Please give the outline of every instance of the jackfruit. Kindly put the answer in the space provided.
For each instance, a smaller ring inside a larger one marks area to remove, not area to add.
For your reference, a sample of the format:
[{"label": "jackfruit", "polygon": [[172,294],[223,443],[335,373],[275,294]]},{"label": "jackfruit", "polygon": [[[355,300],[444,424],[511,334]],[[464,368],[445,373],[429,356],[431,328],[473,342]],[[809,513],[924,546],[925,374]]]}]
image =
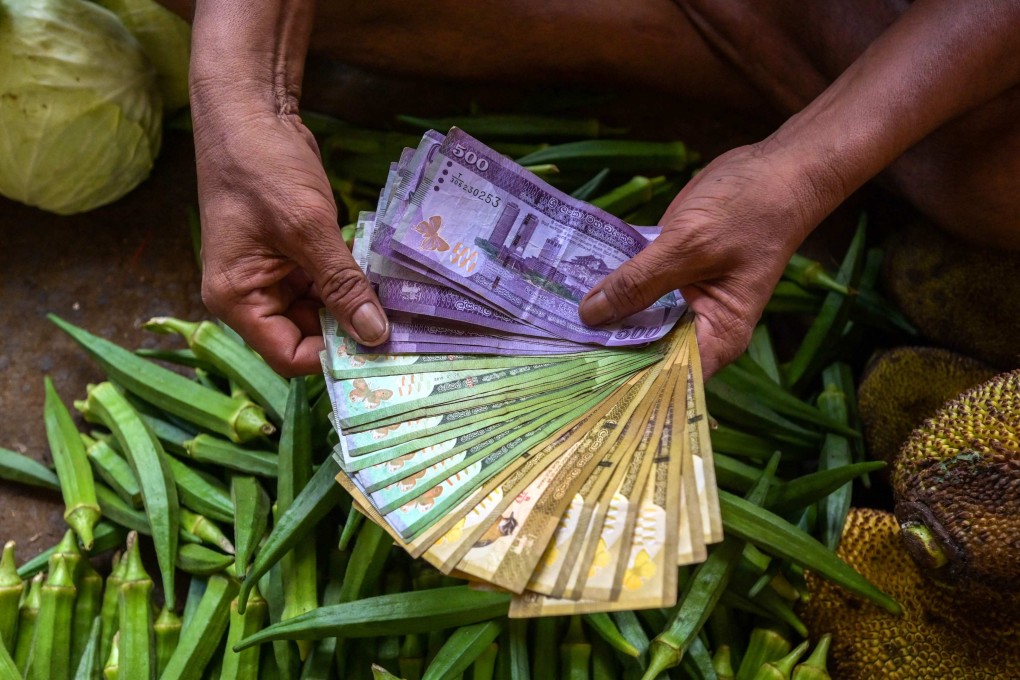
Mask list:
[{"label": "jackfruit", "polygon": [[973,246],[952,237],[930,225],[915,223],[903,228],[889,248],[883,267],[883,280],[886,290],[905,315],[930,342],[985,361],[1001,369],[1020,368],[1020,346],[1016,341],[1020,334],[1020,253]]},{"label": "jackfruit", "polygon": [[853,508],[849,513],[837,554],[903,606],[903,616],[893,616],[873,604],[812,573],[807,574],[808,597],[798,610],[815,639],[829,632],[832,636],[828,667],[834,680],[928,680],[958,678],[978,680],[1020,677],[1020,635],[1016,610],[1003,605],[966,619],[955,591],[926,578],[904,547],[897,519],[890,513],[872,509]]},{"label": "jackfruit", "polygon": [[931,576],[952,586],[960,600],[960,606],[1001,606],[1002,598],[1020,594],[1020,370],[999,375],[948,402],[911,435],[897,457],[892,473],[896,516],[904,530],[907,547]]},{"label": "jackfruit", "polygon": [[868,364],[858,388],[858,402],[865,444],[871,456],[891,465],[895,457],[912,432],[946,402],[966,390],[993,377],[997,371],[979,361],[944,349],[927,347],[899,347],[881,353]]}]

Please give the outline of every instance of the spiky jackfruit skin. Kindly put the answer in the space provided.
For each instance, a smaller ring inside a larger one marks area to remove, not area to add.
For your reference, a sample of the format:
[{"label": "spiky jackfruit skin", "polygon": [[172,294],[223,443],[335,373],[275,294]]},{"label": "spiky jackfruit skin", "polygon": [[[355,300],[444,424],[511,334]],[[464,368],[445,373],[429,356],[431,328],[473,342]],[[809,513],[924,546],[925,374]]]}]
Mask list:
[{"label": "spiky jackfruit skin", "polygon": [[[1000,606],[1003,597],[1020,594],[1020,370],[999,375],[950,401],[913,433],[893,465],[892,480],[897,517],[902,525],[916,524],[927,528],[942,553],[946,565],[929,570],[930,575],[952,586],[959,596],[961,606]],[[918,544],[910,544],[922,565],[928,557]]]},{"label": "spiky jackfruit skin", "polygon": [[883,265],[883,281],[887,291],[906,316],[931,343],[980,359],[1004,370],[1020,367],[1020,277],[1020,254],[999,249],[975,247],[948,235],[931,225],[916,223],[904,226],[890,247]]},{"label": "spiky jackfruit skin", "polygon": [[871,456],[891,464],[912,431],[935,413],[944,403],[968,389],[993,377],[997,372],[982,362],[941,348],[923,347],[899,347],[882,353],[873,359],[866,369],[858,389],[858,401],[866,447]]},{"label": "spiky jackfruit skin", "polygon": [[814,638],[833,633],[828,666],[833,680],[939,680],[963,678],[978,680],[1020,677],[1020,627],[1017,612],[1005,603],[976,617],[965,615],[955,591],[926,577],[904,548],[897,519],[889,512],[855,508],[850,511],[837,554],[903,606],[903,616],[897,617],[826,580],[808,572],[807,579],[809,597],[798,610]]}]

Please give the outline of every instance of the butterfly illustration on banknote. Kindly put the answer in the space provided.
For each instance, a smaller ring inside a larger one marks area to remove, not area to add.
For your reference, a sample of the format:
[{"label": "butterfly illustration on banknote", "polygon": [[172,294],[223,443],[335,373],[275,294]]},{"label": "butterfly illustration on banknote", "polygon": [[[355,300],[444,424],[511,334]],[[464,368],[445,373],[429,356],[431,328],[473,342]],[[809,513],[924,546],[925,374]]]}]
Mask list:
[{"label": "butterfly illustration on banknote", "polygon": [[507,516],[502,516],[473,544],[472,548],[480,548],[488,545],[503,537],[511,536],[515,531],[518,526],[518,521],[514,516],[513,511]]},{"label": "butterfly illustration on banknote", "polygon": [[353,403],[365,402],[365,407],[370,409],[379,406],[381,402],[390,399],[393,395],[392,390],[386,389],[371,389],[366,380],[362,378],[357,378],[352,381],[353,387],[349,394],[349,400]]},{"label": "butterfly illustration on banknote", "polygon": [[442,225],[442,218],[438,214],[429,218],[427,221],[423,220],[415,227],[415,231],[422,235],[422,240],[418,250],[443,252],[450,249],[450,245],[439,235],[439,231]]}]

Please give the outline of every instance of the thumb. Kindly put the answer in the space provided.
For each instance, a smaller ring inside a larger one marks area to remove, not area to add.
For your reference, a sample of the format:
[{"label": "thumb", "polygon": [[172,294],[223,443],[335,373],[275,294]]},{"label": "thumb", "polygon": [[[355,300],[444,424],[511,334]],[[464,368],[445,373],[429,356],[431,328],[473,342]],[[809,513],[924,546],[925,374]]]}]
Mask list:
[{"label": "thumb", "polygon": [[304,253],[295,253],[294,258],[314,282],[323,305],[330,311],[348,334],[360,344],[374,347],[388,339],[390,330],[389,323],[382,307],[371,286],[344,242],[340,230],[334,223],[322,229],[310,239]]},{"label": "thumb", "polygon": [[617,321],[647,308],[662,296],[688,283],[692,273],[684,274],[683,257],[680,249],[670,243],[667,235],[663,234],[634,257],[625,262],[591,289],[580,302],[579,313],[582,321],[592,327]]}]

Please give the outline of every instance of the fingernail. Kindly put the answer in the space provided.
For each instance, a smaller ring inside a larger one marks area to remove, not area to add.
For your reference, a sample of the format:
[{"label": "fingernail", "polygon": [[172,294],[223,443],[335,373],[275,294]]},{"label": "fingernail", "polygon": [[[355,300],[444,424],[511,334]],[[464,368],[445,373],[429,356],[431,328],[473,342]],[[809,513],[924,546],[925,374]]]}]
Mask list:
[{"label": "fingernail", "polygon": [[351,324],[355,332],[364,344],[376,343],[383,338],[387,331],[387,320],[383,313],[374,303],[366,302],[355,311],[351,318]]},{"label": "fingernail", "polygon": [[614,313],[606,294],[600,290],[595,295],[583,302],[579,310],[581,316],[584,323],[594,326],[606,323],[614,319]]}]

